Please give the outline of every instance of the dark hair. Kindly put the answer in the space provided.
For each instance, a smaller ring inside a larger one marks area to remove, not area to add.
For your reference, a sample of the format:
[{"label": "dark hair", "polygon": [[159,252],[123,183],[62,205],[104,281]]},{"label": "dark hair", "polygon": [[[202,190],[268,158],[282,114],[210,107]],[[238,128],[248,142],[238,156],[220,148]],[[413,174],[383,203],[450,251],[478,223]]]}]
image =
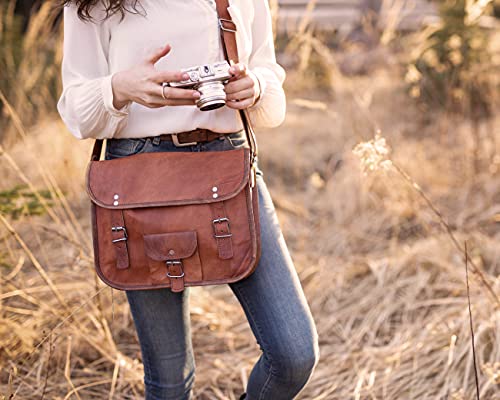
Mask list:
[{"label": "dark hair", "polygon": [[121,13],[121,21],[124,17],[126,11],[135,14],[139,13],[137,7],[140,6],[139,0],[59,0],[58,2],[60,7],[73,3],[77,6],[78,10],[77,13],[79,18],[85,21],[89,21],[92,20],[91,10],[97,5],[102,4],[106,13],[105,18],[107,18],[117,13]]}]

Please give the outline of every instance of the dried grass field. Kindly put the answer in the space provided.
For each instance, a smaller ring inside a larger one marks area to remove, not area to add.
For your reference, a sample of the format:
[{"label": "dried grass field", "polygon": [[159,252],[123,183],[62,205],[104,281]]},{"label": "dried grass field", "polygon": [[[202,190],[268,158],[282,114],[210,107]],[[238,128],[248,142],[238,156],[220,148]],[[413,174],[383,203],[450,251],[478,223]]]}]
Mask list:
[{"label": "dried grass field", "polygon": [[[376,53],[370,52],[370,69],[361,74],[349,74],[338,67],[348,54],[364,59],[368,54],[354,47],[331,51],[311,38],[300,43],[301,49],[310,45],[313,50],[304,56],[312,76],[299,67],[289,68],[286,86],[288,101],[287,119],[280,128],[257,130],[260,164],[273,199],[283,232],[318,327],[320,342],[320,361],[299,400],[337,400],[476,399],[476,389],[467,296],[465,253],[467,261],[480,399],[500,400],[500,174],[499,57],[491,59],[489,103],[492,112],[486,117],[422,106],[406,89],[404,63],[410,51],[403,39],[394,47],[380,45]],[[142,399],[143,393],[141,354],[125,294],[103,285],[94,274],[91,246],[89,204],[84,185],[84,176],[92,142],[73,139],[59,119],[52,102],[44,107],[44,96],[22,100],[24,95],[57,75],[58,49],[50,67],[42,69],[31,87],[9,92],[2,87],[2,133],[12,138],[0,148],[0,399]],[[237,399],[260,351],[237,300],[226,285],[193,289],[190,303],[196,367],[195,399]],[[44,113],[30,112],[35,106]]]}]

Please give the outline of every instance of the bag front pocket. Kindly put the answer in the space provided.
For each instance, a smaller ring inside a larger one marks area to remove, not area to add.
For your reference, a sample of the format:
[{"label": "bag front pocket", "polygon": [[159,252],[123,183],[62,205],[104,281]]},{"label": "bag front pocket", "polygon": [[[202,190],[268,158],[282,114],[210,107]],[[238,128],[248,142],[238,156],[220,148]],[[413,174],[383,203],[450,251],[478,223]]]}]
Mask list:
[{"label": "bag front pocket", "polygon": [[172,291],[181,291],[184,287],[185,278],[189,276],[189,281],[202,281],[202,275],[201,264],[198,250],[197,233],[193,230],[183,231],[149,234],[143,234],[145,252],[148,258],[151,276],[153,283],[165,283],[170,281],[172,289]]}]

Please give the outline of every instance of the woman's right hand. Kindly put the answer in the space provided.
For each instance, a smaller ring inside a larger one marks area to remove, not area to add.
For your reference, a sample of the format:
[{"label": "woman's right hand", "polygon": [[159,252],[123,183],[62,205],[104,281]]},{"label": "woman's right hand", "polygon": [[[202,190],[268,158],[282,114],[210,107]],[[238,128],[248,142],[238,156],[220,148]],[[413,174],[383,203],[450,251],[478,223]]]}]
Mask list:
[{"label": "woman's right hand", "polygon": [[[158,108],[166,106],[195,105],[196,100],[200,98],[200,93],[195,90],[169,87],[163,88],[162,83],[184,80],[189,78],[188,74],[180,71],[157,71],[153,65],[170,52],[172,46],[167,45],[154,50],[142,63],[138,64],[130,69],[115,73],[112,78],[113,100],[113,106],[117,109],[121,109],[131,101],[150,108]],[[162,90],[164,90],[165,100],[162,96]]]}]

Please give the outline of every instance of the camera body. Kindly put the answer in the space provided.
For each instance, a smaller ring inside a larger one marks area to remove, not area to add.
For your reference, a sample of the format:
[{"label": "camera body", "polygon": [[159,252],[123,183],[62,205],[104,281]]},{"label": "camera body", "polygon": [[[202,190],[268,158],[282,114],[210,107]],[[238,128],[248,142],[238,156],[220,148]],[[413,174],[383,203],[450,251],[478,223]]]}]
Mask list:
[{"label": "camera body", "polygon": [[229,72],[230,64],[226,61],[222,61],[211,64],[206,64],[199,66],[194,66],[180,70],[189,74],[189,79],[168,83],[172,87],[194,89],[200,92],[200,97],[196,103],[197,107],[202,111],[214,110],[223,106],[226,104],[226,95],[224,90],[224,86],[232,76]]}]

